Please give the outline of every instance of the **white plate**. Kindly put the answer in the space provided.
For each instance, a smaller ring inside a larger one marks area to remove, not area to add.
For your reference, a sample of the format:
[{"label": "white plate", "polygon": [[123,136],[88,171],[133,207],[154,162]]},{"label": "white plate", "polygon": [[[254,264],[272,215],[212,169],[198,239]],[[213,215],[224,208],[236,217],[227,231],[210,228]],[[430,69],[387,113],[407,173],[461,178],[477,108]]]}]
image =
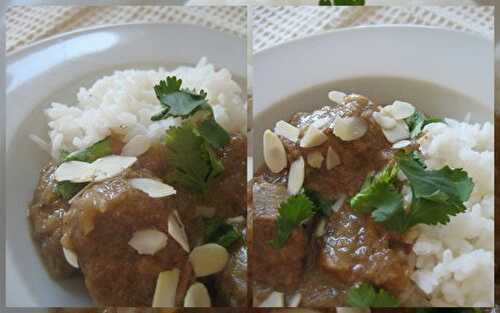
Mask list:
[{"label": "white plate", "polygon": [[7,221],[6,236],[6,306],[39,306],[43,307],[64,306],[83,306],[92,304],[81,277],[63,282],[56,282],[49,277],[40,260],[30,236],[26,210],[39,176],[39,169],[50,158],[28,139],[29,133],[47,134],[46,120],[41,111],[53,101],[61,101],[65,103],[75,103],[78,86],[88,85],[95,79],[116,69],[131,68],[156,68],[160,66],[168,68],[184,64],[194,65],[203,55],[216,66],[229,68],[241,86],[246,86],[246,45],[244,40],[226,34],[200,27],[174,24],[137,24],[89,29],[66,34],[39,43],[7,57],[7,103],[6,148],[6,217]]},{"label": "white plate", "polygon": [[389,103],[396,99],[409,101],[428,114],[463,119],[469,111],[473,121],[491,121],[494,99],[494,44],[486,39],[465,33],[425,27],[405,26],[375,26],[341,30],[301,39],[265,50],[254,56],[253,102],[254,118],[253,122],[254,162],[256,167],[262,164],[262,135],[265,129],[273,128],[276,121],[289,118],[293,112],[311,110],[329,104],[327,94],[329,90],[342,90],[366,95],[378,103]]}]

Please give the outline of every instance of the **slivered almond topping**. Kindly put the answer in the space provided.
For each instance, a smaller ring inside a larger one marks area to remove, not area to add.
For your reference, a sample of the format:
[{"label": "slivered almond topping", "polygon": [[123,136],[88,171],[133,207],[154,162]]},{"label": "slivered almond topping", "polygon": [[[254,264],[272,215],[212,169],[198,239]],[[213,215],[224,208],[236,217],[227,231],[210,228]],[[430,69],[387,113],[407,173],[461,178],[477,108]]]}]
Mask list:
[{"label": "slivered almond topping", "polygon": [[392,147],[394,149],[401,149],[406,147],[410,145],[411,145],[411,141],[407,140],[402,140],[400,141],[399,141],[393,144]]},{"label": "slivered almond topping", "polygon": [[147,136],[141,135],[137,135],[128,141],[128,142],[122,149],[121,155],[124,156],[139,156],[146,152],[150,147],[151,145],[151,141]]},{"label": "slivered almond topping", "polygon": [[259,307],[284,307],[284,294],[280,292],[273,291],[264,301],[260,303]]},{"label": "slivered almond topping", "polygon": [[184,307],[211,307],[211,303],[210,296],[206,287],[202,283],[196,282],[190,286],[186,293],[184,300]]},{"label": "slivered almond topping", "polygon": [[314,233],[315,237],[319,237],[323,236],[326,232],[326,224],[327,220],[324,218],[322,218],[318,223],[317,225]]},{"label": "slivered almond topping", "polygon": [[341,194],[337,199],[334,204],[333,204],[331,209],[333,212],[337,212],[344,204],[347,197],[345,194]]},{"label": "slivered almond topping", "polygon": [[388,115],[382,112],[374,112],[372,115],[373,118],[381,128],[386,129],[391,129],[395,127],[397,123],[395,119]]},{"label": "slivered almond topping", "polygon": [[338,104],[344,104],[346,95],[346,93],[338,91],[330,91],[328,94],[329,101],[330,100]]},{"label": "slivered almond topping", "polygon": [[168,232],[174,239],[185,251],[189,253],[190,250],[188,238],[186,233],[185,228],[176,210],[175,210],[169,215],[168,224]]},{"label": "slivered almond topping", "polygon": [[54,174],[55,179],[60,182],[63,181],[68,181],[72,182],[77,183],[89,182],[93,180],[95,173],[95,168],[90,163],[78,161],[70,161],[61,164],[55,171]]},{"label": "slivered almond topping", "polygon": [[336,118],[333,133],[338,137],[344,141],[352,141],[360,138],[364,136],[368,129],[368,126],[365,120],[359,117],[346,117],[342,118]]},{"label": "slivered almond topping", "polygon": [[329,147],[327,151],[326,164],[327,171],[328,170],[330,170],[337,166],[341,164],[340,156],[338,154],[332,147]]},{"label": "slivered almond topping", "polygon": [[407,124],[403,121],[398,121],[396,125],[393,129],[382,129],[383,132],[387,140],[392,143],[395,143],[402,140],[408,139],[410,136],[409,130]]},{"label": "slivered almond topping", "polygon": [[142,191],[147,194],[152,198],[158,198],[170,196],[176,194],[176,190],[171,186],[163,183],[157,180],[152,179],[148,178],[134,178],[128,180],[128,183],[134,188]]},{"label": "slivered almond topping", "polygon": [[303,157],[301,156],[291,164],[289,172],[288,181],[288,193],[291,195],[297,194],[300,190],[302,187],[304,180],[305,170],[305,166]]},{"label": "slivered almond topping", "polygon": [[225,248],[217,244],[213,243],[209,243],[201,246],[196,247],[190,252],[189,259],[194,271],[196,277],[203,277],[217,273],[223,270],[229,258],[229,254]]},{"label": "slivered almond topping", "polygon": [[317,128],[311,125],[307,128],[307,129],[300,143],[300,147],[307,148],[315,147],[320,145],[327,141],[328,137],[321,131]]},{"label": "slivered almond topping", "polygon": [[96,160],[91,164],[95,169],[95,176],[94,181],[99,182],[118,175],[122,172],[130,167],[137,161],[137,157],[131,157],[114,155],[110,155]]},{"label": "slivered almond topping", "polygon": [[277,173],[281,171],[286,167],[287,163],[287,158],[285,149],[279,137],[270,130],[265,130],[263,137],[263,142],[264,156],[265,162],[268,167],[272,172]]},{"label": "slivered almond topping", "polygon": [[147,229],[134,232],[128,244],[138,252],[138,254],[145,255],[153,255],[162,249],[167,245],[167,241],[168,237],[166,234],[155,229]]},{"label": "slivered almond topping", "polygon": [[75,268],[79,268],[78,259],[78,258],[75,252],[67,248],[63,247],[63,253],[66,260],[71,266]]},{"label": "slivered almond topping", "polygon": [[176,268],[173,269],[168,271],[161,272],[158,277],[155,291],[152,306],[156,308],[161,307],[175,307],[175,298],[179,281],[180,274],[180,270]]},{"label": "slivered almond topping", "polygon": [[246,220],[245,217],[240,215],[240,216],[233,217],[229,218],[226,219],[226,223],[231,224],[238,224],[245,223]]},{"label": "slivered almond topping", "polygon": [[283,137],[293,142],[297,142],[300,134],[300,130],[296,127],[284,121],[278,121],[276,124],[274,132],[275,134]]},{"label": "slivered almond topping", "polygon": [[315,151],[310,153],[307,155],[307,161],[310,166],[314,168],[321,168],[324,158],[321,152],[319,151]]},{"label": "slivered almond topping", "polygon": [[393,117],[394,119],[398,120],[402,120],[409,117],[414,114],[415,110],[415,108],[412,104],[405,102],[397,100],[398,101],[394,101],[392,105],[389,105],[382,108],[382,111]]},{"label": "slivered almond topping", "polygon": [[287,303],[287,307],[298,307],[301,301],[302,296],[301,295],[300,293],[296,293],[294,294],[288,298]]}]

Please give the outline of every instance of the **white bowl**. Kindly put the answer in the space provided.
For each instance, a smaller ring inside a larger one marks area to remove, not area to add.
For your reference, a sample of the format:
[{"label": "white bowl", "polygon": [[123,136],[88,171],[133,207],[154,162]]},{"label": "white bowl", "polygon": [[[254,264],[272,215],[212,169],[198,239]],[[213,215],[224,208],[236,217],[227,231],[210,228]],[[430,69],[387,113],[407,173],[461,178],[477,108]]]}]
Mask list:
[{"label": "white bowl", "polygon": [[287,120],[296,111],[310,111],[330,103],[327,97],[328,90],[338,90],[366,95],[377,103],[386,104],[398,99],[412,103],[421,110],[431,115],[463,119],[470,112],[472,121],[492,121],[494,97],[494,43],[478,36],[465,33],[434,28],[409,26],[374,26],[339,30],[286,43],[258,53],[254,56],[253,91],[253,142],[254,169],[263,164],[262,149],[262,135],[265,129],[271,129],[279,119]]},{"label": "white bowl", "polygon": [[53,100],[65,103],[75,103],[77,89],[83,85],[87,86],[97,78],[116,69],[131,68],[156,68],[160,66],[169,68],[184,64],[196,64],[201,57],[206,56],[211,63],[228,68],[242,87],[246,85],[246,45],[245,40],[201,27],[176,24],[137,24],[96,28],[69,33],[38,43],[9,56],[7,60],[7,75],[6,178],[6,305],[14,307],[25,307],[84,306],[92,304],[81,277],[62,282],[52,281],[44,268],[31,238],[26,211],[37,183],[40,169],[50,158],[28,139],[30,132],[47,136],[47,122],[42,112]]}]

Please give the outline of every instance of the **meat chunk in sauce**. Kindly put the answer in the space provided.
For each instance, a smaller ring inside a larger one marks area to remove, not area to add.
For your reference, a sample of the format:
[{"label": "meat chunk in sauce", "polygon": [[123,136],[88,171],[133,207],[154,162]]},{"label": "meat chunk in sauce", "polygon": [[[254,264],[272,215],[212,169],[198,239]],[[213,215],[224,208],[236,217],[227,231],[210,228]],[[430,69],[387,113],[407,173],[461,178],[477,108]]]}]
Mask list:
[{"label": "meat chunk in sauce", "polygon": [[54,172],[57,167],[54,163],[50,163],[42,169],[38,185],[35,191],[33,200],[28,213],[34,239],[39,246],[42,259],[49,273],[55,278],[59,279],[68,277],[78,272],[66,262],[60,241],[63,234],[62,229],[64,213],[69,209],[68,203],[58,197],[54,190],[56,183],[54,179]]},{"label": "meat chunk in sauce", "polygon": [[277,217],[278,213],[277,209],[288,197],[286,186],[282,184],[274,184],[261,180],[256,180],[253,189],[254,216],[253,221],[253,241],[252,268],[255,281],[265,283],[270,285],[276,289],[288,289],[297,285],[300,279],[302,273],[306,254],[306,247],[308,239],[307,235],[304,229],[298,228],[294,231],[284,246],[280,249],[273,248],[269,242],[277,237]]},{"label": "meat chunk in sauce", "polygon": [[351,283],[367,281],[398,294],[409,284],[409,270],[404,252],[401,248],[391,248],[389,235],[381,229],[368,217],[355,214],[347,206],[330,217],[325,234],[322,239],[319,263],[322,268],[342,281]]},{"label": "meat chunk in sauce", "polygon": [[[178,286],[187,286],[191,270],[188,261],[188,254],[168,232],[168,217],[176,207],[174,197],[160,198],[152,198],[142,191],[133,188],[127,183],[128,178],[142,177],[153,178],[147,171],[131,171],[122,175],[94,185],[87,189],[73,202],[69,211],[65,216],[63,244],[78,254],[78,261],[85,278],[86,285],[91,295],[98,305],[143,306],[151,306],[157,279],[160,272],[177,268],[181,271],[181,282]],[[152,255],[141,255],[128,244],[134,232],[146,229],[155,229],[169,235],[166,247]],[[178,290],[178,301],[182,300],[184,289]]]},{"label": "meat chunk in sauce", "polygon": [[216,276],[216,284],[219,295],[228,306],[235,307],[243,307],[247,306],[247,260],[248,262],[247,247],[244,245],[239,246],[231,254],[229,261],[224,270]]},{"label": "meat chunk in sauce", "polygon": [[[286,286],[299,284],[294,289],[302,294],[301,306],[340,306],[345,304],[346,293],[355,283],[365,281],[384,288],[398,296],[409,284],[409,269],[405,245],[392,241],[389,233],[377,225],[368,217],[356,214],[346,204],[330,216],[325,233],[317,241],[311,241],[307,244],[310,233],[299,227],[289,239],[283,249],[275,251],[266,243],[276,237],[275,229],[267,225],[276,225],[269,221],[271,216],[275,220],[276,209],[288,196],[285,189],[286,171],[276,174],[265,169],[257,175],[256,182],[267,180],[268,186],[257,182],[254,188],[255,220],[255,246],[255,259],[266,265],[256,264],[256,279],[264,283],[258,287],[262,289],[267,286],[276,289],[283,286],[284,281],[292,282]],[[320,169],[306,165],[304,187],[315,191],[323,198],[334,201],[344,194],[348,199],[358,192],[368,174],[381,169],[386,165],[390,157],[390,145],[379,126],[371,117],[376,106],[363,96],[352,95],[347,98],[345,105],[327,106],[309,113],[297,113],[290,120],[291,124],[303,130],[312,125],[323,124],[322,128],[328,139],[322,145],[311,148],[304,148],[282,137],[289,163],[301,156],[306,160],[309,153],[319,151],[325,157],[329,148],[333,149],[339,156],[340,164],[327,171],[324,161]],[[344,141],[332,134],[335,119],[341,117],[360,117],[367,123],[367,131],[361,138],[351,141]],[[274,200],[280,196],[279,202]]]}]

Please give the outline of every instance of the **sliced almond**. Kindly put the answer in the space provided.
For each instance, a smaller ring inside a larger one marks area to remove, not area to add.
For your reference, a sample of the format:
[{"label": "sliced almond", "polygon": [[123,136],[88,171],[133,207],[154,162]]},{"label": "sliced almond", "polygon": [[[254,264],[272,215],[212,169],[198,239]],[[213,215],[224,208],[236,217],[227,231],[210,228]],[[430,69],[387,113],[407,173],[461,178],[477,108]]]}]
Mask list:
[{"label": "sliced almond", "polygon": [[329,147],[327,151],[326,164],[327,171],[328,170],[330,170],[337,166],[341,164],[340,156],[338,154],[332,147]]},{"label": "sliced almond", "polygon": [[319,130],[322,130],[326,128],[331,122],[331,118],[325,117],[326,118],[322,118],[315,120],[312,124],[311,122],[311,126],[315,127]]},{"label": "sliced almond", "polygon": [[142,191],[147,194],[152,198],[158,198],[170,196],[176,194],[176,190],[171,186],[163,183],[157,180],[152,179],[148,178],[134,178],[128,180],[128,183],[134,188]]},{"label": "sliced almond", "polygon": [[401,149],[406,147],[410,145],[411,145],[411,141],[407,140],[402,140],[400,141],[399,141],[393,144],[392,147],[394,149]]},{"label": "sliced almond", "polygon": [[201,246],[196,247],[190,252],[189,259],[194,271],[196,277],[203,277],[217,273],[223,270],[229,258],[229,254],[225,248],[217,244],[213,243],[209,243]]},{"label": "sliced almond", "polygon": [[277,173],[281,171],[286,167],[287,163],[287,158],[285,149],[279,137],[270,130],[266,130],[263,136],[263,140],[264,158],[265,162],[268,167],[272,172]]},{"label": "sliced almond", "polygon": [[95,177],[94,181],[99,182],[118,175],[125,170],[133,165],[137,161],[137,157],[131,157],[114,155],[110,155],[96,160],[91,164],[95,169]]},{"label": "sliced almond", "polygon": [[395,143],[402,140],[407,139],[410,137],[409,129],[408,128],[407,124],[403,121],[398,121],[396,125],[393,129],[382,129],[383,132],[387,140],[392,143]]},{"label": "sliced almond", "polygon": [[151,145],[151,141],[148,136],[141,135],[137,135],[128,141],[128,142],[122,149],[121,155],[124,156],[139,156],[146,152],[150,147]]},{"label": "sliced almond", "polygon": [[153,255],[162,249],[167,245],[167,241],[168,237],[166,234],[155,229],[145,229],[133,233],[132,237],[128,243],[131,247],[135,249],[139,254],[144,255]]},{"label": "sliced almond", "polygon": [[405,102],[397,100],[398,101],[394,101],[392,105],[385,106],[382,110],[389,115],[391,115],[394,119],[398,120],[402,120],[409,117],[414,114],[415,110],[415,108],[412,104]]},{"label": "sliced almond", "polygon": [[327,220],[325,218],[321,218],[317,225],[314,233],[315,237],[322,237],[326,232],[326,224]]},{"label": "sliced almond", "polygon": [[384,129],[391,129],[395,127],[396,125],[396,120],[390,116],[381,112],[374,112],[372,115],[373,118],[380,127]]},{"label": "sliced almond", "polygon": [[347,197],[345,194],[341,194],[337,199],[333,205],[332,206],[331,210],[334,212],[338,212],[339,210],[344,204]]},{"label": "sliced almond", "polygon": [[300,147],[307,148],[315,147],[320,145],[327,141],[328,137],[321,131],[317,128],[311,125],[307,128],[307,129],[300,143]]},{"label": "sliced almond", "polygon": [[287,299],[287,307],[298,307],[301,301],[302,296],[301,295],[301,294],[297,292],[297,293],[294,294]]},{"label": "sliced almond", "polygon": [[365,120],[359,117],[346,117],[342,118],[336,118],[333,133],[338,137],[344,141],[352,141],[360,138],[364,136],[368,129],[368,126]]},{"label": "sliced almond", "polygon": [[231,224],[241,224],[246,222],[246,221],[245,217],[240,215],[240,216],[233,217],[229,218],[226,219],[226,223]]},{"label": "sliced almond", "polygon": [[274,132],[275,134],[283,137],[293,142],[297,142],[299,137],[300,131],[298,128],[284,121],[278,121],[276,124]]},{"label": "sliced almond", "polygon": [[284,307],[284,294],[280,292],[273,291],[264,301],[259,304],[259,307]]},{"label": "sliced almond", "polygon": [[321,152],[322,151],[313,151],[307,155],[307,161],[310,166],[314,168],[321,168],[324,158]]},{"label": "sliced almond", "polygon": [[329,100],[335,103],[340,104],[344,104],[346,95],[346,93],[338,91],[330,91],[328,94],[328,96]]},{"label": "sliced almond", "polygon": [[303,157],[301,156],[291,164],[289,172],[288,181],[288,193],[291,195],[297,194],[300,190],[302,187],[304,181],[305,171],[305,166]]},{"label": "sliced almond", "polygon": [[184,307],[211,307],[211,303],[210,296],[206,287],[202,283],[196,282],[190,286],[186,293],[184,300]]},{"label": "sliced almond", "polygon": [[75,268],[79,268],[78,259],[78,258],[75,252],[67,248],[63,247],[63,253],[66,260],[71,266]]},{"label": "sliced almond", "polygon": [[180,270],[176,268],[168,271],[161,272],[158,277],[152,305],[154,307],[175,307],[175,298],[179,281],[180,274]]},{"label": "sliced almond", "polygon": [[70,161],[61,164],[54,172],[54,176],[56,181],[68,181],[76,183],[89,182],[93,180],[95,173],[95,168],[90,163],[78,161]]},{"label": "sliced almond", "polygon": [[168,232],[185,251],[189,253],[190,250],[188,238],[186,233],[185,228],[176,210],[175,210],[169,215],[168,224]]}]

